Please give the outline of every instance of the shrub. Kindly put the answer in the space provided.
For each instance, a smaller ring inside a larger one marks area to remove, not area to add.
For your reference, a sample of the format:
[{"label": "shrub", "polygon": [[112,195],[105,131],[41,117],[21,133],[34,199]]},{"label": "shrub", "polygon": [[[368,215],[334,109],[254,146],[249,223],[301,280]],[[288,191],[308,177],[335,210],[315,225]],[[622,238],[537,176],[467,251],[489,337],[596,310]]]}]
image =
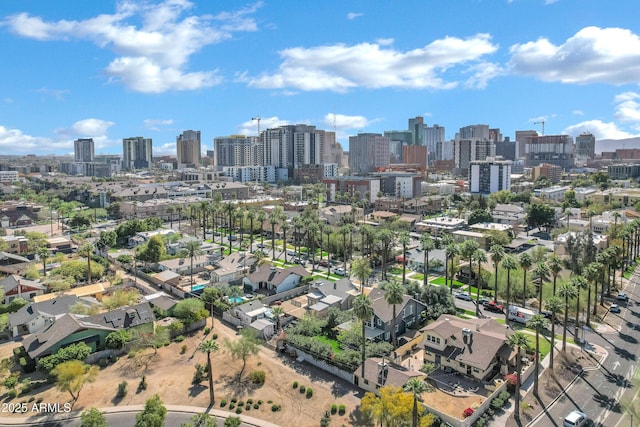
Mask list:
[{"label": "shrub", "polygon": [[229,409],[232,410],[236,407],[235,403],[233,402],[232,401],[229,405]]},{"label": "shrub", "polygon": [[217,340],[218,336],[217,332],[216,334],[215,332],[212,336],[213,341],[214,340]]},{"label": "shrub", "polygon": [[227,405],[227,401],[228,400],[224,399],[220,402],[220,407],[225,407]]},{"label": "shrub", "polygon": [[210,333],[211,329],[210,327],[205,327],[204,332],[205,335],[208,335]]},{"label": "shrub", "polygon": [[135,357],[136,356],[136,352],[134,351],[130,351],[128,354],[128,358],[131,359]]},{"label": "shrub", "polygon": [[298,386],[299,385],[297,381],[294,381],[293,384],[293,389],[296,389]]},{"label": "shrub", "polygon": [[139,384],[138,385],[138,390],[139,392],[147,389],[146,376],[143,375]]},{"label": "shrub", "polygon": [[331,414],[334,415],[337,413],[337,406],[336,404],[332,404],[331,407]]},{"label": "shrub", "polygon": [[246,403],[251,404],[253,404],[253,400],[254,399],[250,398],[248,399],[247,399]]},{"label": "shrub", "polygon": [[490,406],[494,408],[500,408],[504,405],[504,401],[499,397],[496,397],[491,401]]},{"label": "shrub", "polygon": [[312,397],[313,393],[313,392],[312,388],[307,388],[306,391],[306,398],[308,399]]},{"label": "shrub", "polygon": [[118,388],[117,397],[122,398],[125,396],[126,396],[128,389],[128,383],[125,381],[122,382],[118,384]]},{"label": "shrub", "polygon": [[13,388],[17,385],[18,381],[18,379],[16,376],[10,375],[12,376],[7,377],[4,382],[4,386],[8,389],[12,389]]},{"label": "shrub", "polygon": [[174,340],[176,343],[180,343],[180,342],[184,341],[185,337],[183,335],[179,335],[175,337]]},{"label": "shrub", "polygon": [[236,403],[237,402],[237,398],[235,397],[234,396],[231,400],[232,403]]},{"label": "shrub", "polygon": [[299,389],[299,391],[301,394],[305,393],[306,389],[307,388],[303,385],[301,385]]},{"label": "shrub", "polygon": [[273,404],[271,408],[272,412],[276,412],[281,410],[281,405],[277,404]]},{"label": "shrub", "polygon": [[253,406],[254,409],[259,409],[260,405],[258,403],[254,403]]},{"label": "shrub", "polygon": [[236,409],[235,413],[237,414],[241,414],[243,411],[243,407],[239,406]]},{"label": "shrub", "polygon": [[16,398],[18,395],[18,390],[14,388],[8,391],[8,396],[11,398]]},{"label": "shrub", "polygon": [[511,395],[508,391],[504,390],[499,394],[499,398],[506,402],[507,401],[510,399]]},{"label": "shrub", "polygon": [[207,367],[208,366],[197,363],[195,367],[196,370],[193,378],[192,383],[196,384],[201,383],[205,379],[207,371]]},{"label": "shrub", "polygon": [[256,370],[258,371],[254,371],[249,374],[249,378],[250,380],[253,384],[262,385],[265,383],[266,375],[265,371],[260,370]]},{"label": "shrub", "polygon": [[249,411],[251,408],[251,404],[247,403],[245,406],[245,410]]},{"label": "shrub", "polygon": [[244,401],[242,400],[238,401],[237,402],[237,406],[242,406],[244,405]]},{"label": "shrub", "polygon": [[474,410],[472,408],[468,407],[463,411],[463,415],[465,418],[471,416],[474,412]]},{"label": "shrub", "polygon": [[[258,403],[260,405],[264,402],[262,400],[258,400],[257,404]],[[271,403],[270,401],[269,403]]]},{"label": "shrub", "polygon": [[184,354],[187,350],[187,345],[185,344],[184,343],[181,347],[181,354]]},{"label": "shrub", "polygon": [[268,404],[272,404],[272,400],[268,400],[267,402]]},{"label": "shrub", "polygon": [[344,404],[340,404],[338,408],[338,414],[342,416],[343,415],[346,413],[346,408]]}]

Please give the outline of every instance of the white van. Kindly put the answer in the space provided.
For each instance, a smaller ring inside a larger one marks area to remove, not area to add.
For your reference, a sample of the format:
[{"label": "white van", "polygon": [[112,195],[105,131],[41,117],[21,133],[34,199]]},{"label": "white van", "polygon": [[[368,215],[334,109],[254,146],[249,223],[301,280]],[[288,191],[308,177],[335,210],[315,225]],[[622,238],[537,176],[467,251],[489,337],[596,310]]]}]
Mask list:
[{"label": "white van", "polygon": [[585,413],[578,411],[573,411],[564,418],[563,423],[563,427],[581,427],[586,426],[589,419]]}]

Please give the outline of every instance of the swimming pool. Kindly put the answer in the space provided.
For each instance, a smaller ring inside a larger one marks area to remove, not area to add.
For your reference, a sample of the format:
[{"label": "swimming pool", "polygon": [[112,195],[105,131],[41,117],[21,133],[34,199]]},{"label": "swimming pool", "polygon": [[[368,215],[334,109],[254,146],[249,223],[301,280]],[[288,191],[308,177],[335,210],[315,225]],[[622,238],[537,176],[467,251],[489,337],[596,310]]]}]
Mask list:
[{"label": "swimming pool", "polygon": [[199,284],[197,285],[193,285],[191,289],[192,292],[197,291],[199,291],[205,288],[207,286],[204,284]]},{"label": "swimming pool", "polygon": [[237,297],[230,297],[228,298],[229,302],[237,304],[244,302],[244,298],[235,296]]}]

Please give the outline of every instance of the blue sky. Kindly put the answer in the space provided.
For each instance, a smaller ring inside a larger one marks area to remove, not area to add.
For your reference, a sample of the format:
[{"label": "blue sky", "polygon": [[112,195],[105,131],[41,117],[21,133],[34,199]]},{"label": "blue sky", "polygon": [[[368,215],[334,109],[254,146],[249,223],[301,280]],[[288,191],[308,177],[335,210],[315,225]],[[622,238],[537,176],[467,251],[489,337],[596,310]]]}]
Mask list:
[{"label": "blue sky", "polygon": [[121,153],[123,137],[140,136],[153,138],[154,155],[175,153],[175,137],[185,129],[202,130],[203,150],[211,149],[213,137],[234,134],[257,134],[257,123],[250,118],[261,116],[261,129],[284,124],[305,123],[336,132],[346,149],[349,134],[407,128],[407,118],[423,115],[427,123],[445,126],[448,139],[462,126],[481,123],[501,128],[504,135],[513,138],[516,130],[541,128],[532,122],[545,118],[545,134],[593,132],[598,139],[640,136],[640,3],[636,0],[546,0],[265,1],[252,2],[168,0],[164,1],[2,0],[0,7],[0,54],[5,59],[0,70],[0,154],[63,154],[72,152],[74,138],[94,137],[97,153]]}]

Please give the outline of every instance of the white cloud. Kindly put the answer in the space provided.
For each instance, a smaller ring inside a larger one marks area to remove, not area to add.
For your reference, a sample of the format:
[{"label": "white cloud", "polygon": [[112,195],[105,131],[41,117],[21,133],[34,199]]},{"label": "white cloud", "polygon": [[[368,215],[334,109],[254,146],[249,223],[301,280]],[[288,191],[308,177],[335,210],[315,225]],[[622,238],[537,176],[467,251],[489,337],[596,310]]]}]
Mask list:
[{"label": "white cloud", "polygon": [[72,138],[86,137],[91,138],[95,138],[105,136],[109,128],[115,124],[114,122],[102,120],[101,119],[89,118],[90,119],[85,119],[75,122],[71,127],[54,130],[56,134]]},{"label": "white cloud", "polygon": [[171,143],[167,143],[159,145],[155,144],[153,146],[153,155],[156,156],[165,156],[163,155],[172,156],[176,156],[176,144],[177,143],[173,142]]},{"label": "white cloud", "polygon": [[395,40],[392,38],[381,38],[376,40],[376,43],[381,46],[388,46],[393,44]]},{"label": "white cloud", "polygon": [[640,93],[632,92],[626,92],[616,96],[614,101],[617,105],[616,106],[615,119],[624,122],[634,122],[640,125],[640,103],[635,100],[640,99]]},{"label": "white cloud", "polygon": [[[494,53],[499,47],[492,43],[488,34],[478,34],[469,38],[446,37],[435,41],[423,47],[404,52],[389,48],[378,43],[363,43],[350,46],[343,44],[320,46],[308,48],[299,47],[282,50],[279,55],[284,59],[276,73],[252,77],[242,74],[241,79],[253,87],[264,88],[294,88],[306,91],[323,90],[343,92],[356,87],[376,88],[424,88],[449,89],[457,86],[458,81],[446,81],[442,75],[458,65],[475,63],[482,60],[483,56]],[[486,84],[481,75],[477,75],[478,85]]]},{"label": "white cloud", "polygon": [[[37,152],[39,153],[46,152],[46,147],[50,147],[53,145],[53,141],[47,138],[36,137],[22,133],[20,130],[8,128],[4,126],[0,125],[0,147],[4,153],[19,153]],[[57,148],[68,148],[68,144],[64,144],[56,147]]]},{"label": "white cloud", "polygon": [[536,41],[513,45],[510,49],[512,56],[509,62],[510,70],[517,74],[530,75],[545,81],[555,81],[580,84],[595,83],[606,83],[618,85],[640,83],[640,37],[628,29],[616,28],[601,28],[592,26],[584,28],[560,45],[555,45],[546,38],[541,38]]},{"label": "white cloud", "polygon": [[[261,133],[264,129],[274,128],[290,124],[290,122],[279,118],[276,116],[271,117],[264,117],[260,118],[259,125]],[[248,136],[256,136],[258,133],[258,120],[249,119],[238,126],[239,132],[240,134]],[[253,116],[257,118],[259,116]]]},{"label": "white cloud", "polygon": [[574,110],[572,112],[573,115],[583,116],[584,114],[584,112],[582,110],[578,109]]},{"label": "white cloud", "polygon": [[356,129],[360,130],[364,129],[376,120],[370,121],[366,117],[357,115],[353,116],[339,114],[329,113],[324,116],[323,122],[326,127],[333,128],[335,124],[336,130],[343,130]]},{"label": "white cloud", "polygon": [[65,100],[64,99],[65,95],[69,94],[70,92],[69,90],[65,89],[55,89],[41,88],[36,90],[37,93],[41,93],[50,96],[59,101]]},{"label": "white cloud", "polygon": [[470,67],[467,72],[473,73],[472,77],[468,78],[465,82],[465,87],[475,89],[484,89],[490,80],[504,73],[503,70],[498,64],[486,62],[481,62]]},{"label": "white cloud", "polygon": [[103,14],[84,20],[65,20],[46,22],[41,18],[22,13],[5,18],[1,24],[20,36],[43,41],[76,39],[93,41],[98,47],[111,50],[117,55],[105,69],[107,74],[133,90],[148,93],[156,93],[172,90],[192,90],[216,85],[222,80],[212,71],[186,72],[190,57],[208,45],[219,43],[230,38],[237,32],[256,31],[257,26],[251,15],[261,6],[260,2],[233,12],[224,12],[214,16],[199,16],[187,14],[194,4],[186,0],[166,0],[159,3],[122,1],[113,14]]},{"label": "white cloud", "polygon": [[158,129],[159,131],[162,126],[166,126],[174,124],[172,119],[145,119],[144,121],[144,125],[146,129],[157,131]]},{"label": "white cloud", "polygon": [[634,137],[635,135],[619,128],[617,124],[613,122],[604,122],[600,120],[589,120],[567,127],[561,133],[570,135],[574,137],[584,132],[588,132],[593,134],[597,140],[604,139],[622,139]]},{"label": "white cloud", "polygon": [[347,14],[347,19],[350,20],[354,20],[356,18],[363,16],[363,15],[364,14],[360,13],[351,12]]}]

